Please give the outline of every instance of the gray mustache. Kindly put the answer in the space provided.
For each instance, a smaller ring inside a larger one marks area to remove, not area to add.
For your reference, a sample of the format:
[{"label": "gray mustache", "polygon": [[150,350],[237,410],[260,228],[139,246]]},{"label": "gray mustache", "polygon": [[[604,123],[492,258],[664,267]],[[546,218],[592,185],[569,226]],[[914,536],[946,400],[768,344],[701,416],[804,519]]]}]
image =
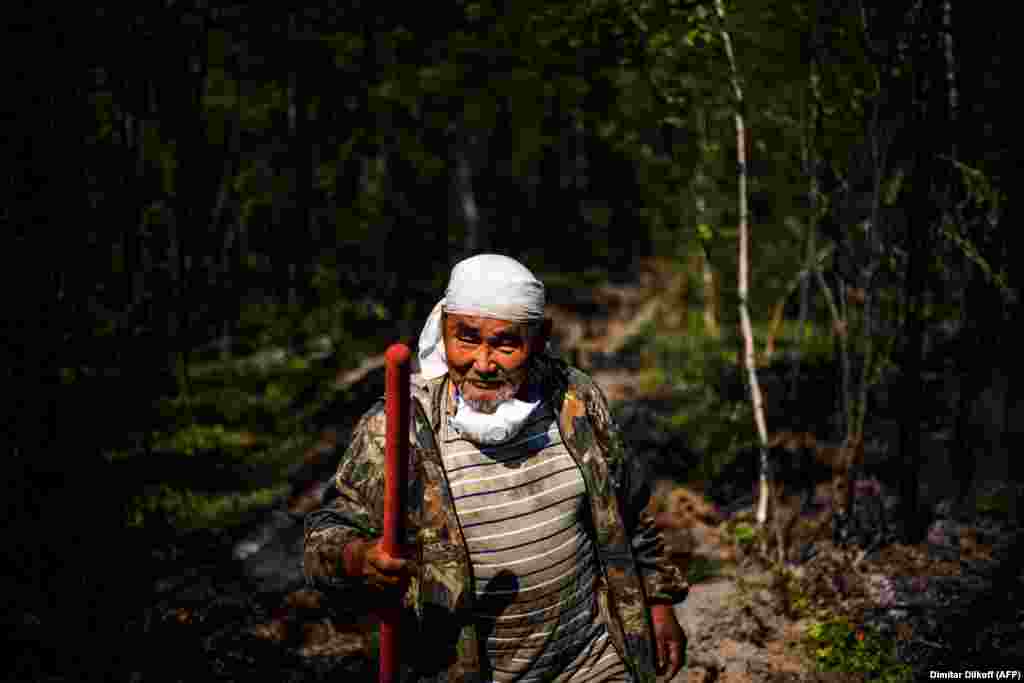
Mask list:
[{"label": "gray mustache", "polygon": [[503,375],[493,378],[487,378],[471,377],[467,376],[466,381],[488,384],[500,385],[509,381],[509,377],[505,375]]}]

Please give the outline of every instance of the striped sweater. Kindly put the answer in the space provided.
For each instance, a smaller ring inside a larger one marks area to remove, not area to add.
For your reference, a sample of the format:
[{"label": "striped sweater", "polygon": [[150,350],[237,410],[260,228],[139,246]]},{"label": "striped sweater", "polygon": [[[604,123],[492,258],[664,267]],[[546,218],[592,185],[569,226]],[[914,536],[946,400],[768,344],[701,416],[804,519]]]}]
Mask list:
[{"label": "striped sweater", "polygon": [[598,683],[627,681],[626,669],[599,615],[594,589],[597,567],[592,535],[586,522],[590,519],[584,477],[563,444],[550,407],[542,404],[514,440],[500,446],[482,448],[462,438],[446,423],[442,430],[442,457],[454,499],[456,514],[467,543],[475,582],[477,617],[488,669],[495,683],[534,683],[553,681],[559,683]]}]

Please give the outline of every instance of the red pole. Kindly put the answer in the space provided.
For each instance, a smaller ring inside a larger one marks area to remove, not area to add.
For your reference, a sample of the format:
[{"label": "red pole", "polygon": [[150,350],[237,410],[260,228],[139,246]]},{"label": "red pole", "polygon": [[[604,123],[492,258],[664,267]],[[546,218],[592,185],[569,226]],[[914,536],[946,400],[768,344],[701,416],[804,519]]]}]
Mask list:
[{"label": "red pole", "polygon": [[[396,557],[400,555],[404,534],[405,499],[407,488],[408,458],[410,422],[410,350],[405,344],[393,344],[386,351],[385,405],[386,415],[386,442],[383,547],[386,553]],[[399,629],[400,607],[389,607],[381,613],[380,634],[380,660],[379,683],[397,683],[399,679]]]}]

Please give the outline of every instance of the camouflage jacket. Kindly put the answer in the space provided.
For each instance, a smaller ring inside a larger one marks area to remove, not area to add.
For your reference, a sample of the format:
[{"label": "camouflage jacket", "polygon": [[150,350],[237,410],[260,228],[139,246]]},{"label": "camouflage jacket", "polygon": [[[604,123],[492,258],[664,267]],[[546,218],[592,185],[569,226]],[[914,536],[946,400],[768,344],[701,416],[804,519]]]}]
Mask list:
[{"label": "camouflage jacket", "polygon": [[[567,448],[580,467],[586,483],[599,562],[598,602],[613,641],[639,683],[655,682],[655,656],[649,604],[673,604],[684,600],[688,587],[680,569],[667,561],[660,532],[654,526],[650,482],[637,459],[628,458],[602,392],[587,375],[551,357],[541,356],[535,377],[552,406],[559,406],[559,428]],[[440,426],[444,392],[449,390],[447,376],[427,381],[414,375],[406,542],[416,549],[416,574],[407,592],[402,641],[415,644],[412,654],[402,650],[405,680],[453,683],[477,683],[489,678],[481,670],[482,654],[472,611],[472,571],[435,437]],[[306,517],[304,571],[309,584],[333,597],[339,606],[360,611],[371,611],[358,582],[339,575],[342,547],[352,539],[380,537],[383,514],[385,414],[381,400],[361,418],[334,480],[340,495]]]}]

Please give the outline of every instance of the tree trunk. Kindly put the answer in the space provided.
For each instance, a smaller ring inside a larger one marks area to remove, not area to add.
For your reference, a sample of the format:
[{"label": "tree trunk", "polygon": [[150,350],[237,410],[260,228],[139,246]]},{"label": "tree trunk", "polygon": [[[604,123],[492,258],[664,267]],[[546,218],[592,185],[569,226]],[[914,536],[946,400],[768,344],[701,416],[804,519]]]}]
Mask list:
[{"label": "tree trunk", "polygon": [[[77,126],[93,113],[81,110],[88,93],[69,75],[77,72],[55,68],[72,51],[61,44],[68,37],[56,29],[31,34],[49,43],[17,45],[18,36],[8,36],[19,54],[48,54],[48,59],[18,60],[10,65],[26,88],[18,97],[24,106],[14,109],[16,123],[10,127],[24,133],[7,137],[7,158],[25,161],[8,167],[11,184],[10,209],[4,252],[9,259],[9,273],[16,276],[17,294],[10,297],[4,333],[4,362],[11,413],[8,417],[9,443],[19,466],[34,467],[56,463],[53,442],[60,436],[58,403],[63,389],[59,370],[68,360],[63,342],[69,297],[78,293],[66,283],[67,274],[84,268],[74,259],[76,245],[47,249],[43,240],[66,234],[69,240],[81,239],[62,224],[60,209],[79,219],[87,213],[77,163],[68,163],[69,159],[81,160],[81,140]],[[46,9],[34,8],[36,26],[60,26],[56,16]],[[25,264],[40,264],[26,269]]]},{"label": "tree trunk", "polygon": [[952,4],[951,0],[944,0],[942,10],[942,26],[944,59],[946,70],[946,77],[948,112],[951,136],[951,155],[952,159],[958,159],[958,148],[957,139],[959,112],[959,95],[956,80],[956,62],[954,50],[953,33]]},{"label": "tree trunk", "polygon": [[696,258],[700,268],[696,274],[702,284],[702,300],[704,331],[707,336],[713,339],[720,339],[718,280],[708,253],[713,236],[713,230],[710,224],[711,218],[707,207],[706,194],[710,182],[705,170],[706,158],[708,151],[708,135],[706,113],[699,107],[696,111],[696,125],[698,140],[697,146],[699,153],[692,186],[695,204],[696,228],[697,235],[702,247]]},{"label": "tree trunk", "polygon": [[[923,308],[927,286],[929,249],[935,217],[931,197],[934,156],[926,151],[932,148],[930,143],[949,131],[929,129],[933,122],[922,83],[914,79],[912,86],[912,108],[914,120],[914,134],[917,139],[912,170],[914,179],[908,216],[916,217],[916,223],[908,225],[908,260],[905,287],[906,331],[902,362],[903,374],[900,391],[904,411],[900,426],[900,449],[903,469],[901,485],[901,516],[905,523],[903,540],[909,544],[916,542],[924,532],[924,521],[920,503],[919,478],[921,465],[923,380],[923,350],[925,330]],[[920,78],[925,78],[928,53],[924,25],[915,27],[914,68],[925,72]]]},{"label": "tree trunk", "polygon": [[745,103],[729,32],[725,29],[725,13],[723,0],[715,0],[715,7],[720,25],[720,32],[729,62],[732,88],[734,97],[738,176],[739,267],[738,284],[739,309],[744,347],[744,358],[748,376],[754,416],[760,443],[759,480],[759,491],[756,517],[759,524],[763,525],[767,520],[768,492],[767,433],[762,396],[757,375],[753,333],[748,308],[749,231],[748,216],[746,135],[745,120]]},{"label": "tree trunk", "polygon": [[308,82],[315,69],[310,50],[309,41],[305,39],[306,26],[298,26],[296,12],[289,12],[289,18],[293,49],[298,55],[298,67],[290,72],[288,84],[289,98],[289,123],[291,162],[295,176],[292,213],[294,242],[292,251],[294,263],[303,265],[295,268],[302,281],[294,287],[307,292],[311,264],[307,254],[311,252],[312,238],[312,217],[315,149],[317,142],[310,118],[310,89]]},{"label": "tree trunk", "polygon": [[[232,354],[235,325],[240,315],[240,299],[242,289],[239,285],[239,279],[241,259],[233,258],[233,254],[239,253],[240,233],[243,228],[237,199],[232,198],[232,185],[242,163],[240,149],[242,120],[241,115],[241,92],[236,92],[236,104],[229,125],[229,134],[225,136],[224,155],[224,175],[212,225],[224,231],[220,243],[220,256],[218,266],[220,289],[226,293],[226,301],[222,309],[218,338],[221,343],[220,355],[224,361]],[[230,204],[234,211],[227,211]],[[241,79],[238,85],[240,90],[242,83]],[[230,214],[225,220],[224,213]]]},{"label": "tree trunk", "polygon": [[[205,120],[202,113],[203,97],[208,71],[208,52],[209,10],[203,6],[195,9],[199,26],[192,39],[181,44],[168,42],[164,46],[169,52],[171,82],[164,85],[170,89],[167,100],[173,105],[167,114],[176,138],[176,167],[174,177],[173,213],[169,221],[172,256],[172,301],[169,306],[168,337],[171,344],[170,363],[187,405],[192,394],[189,374],[190,354],[194,328],[201,318],[195,312],[203,293],[193,282],[193,256],[206,251],[210,202],[208,183],[211,174],[208,169]],[[182,22],[185,18],[175,15],[180,10],[168,8],[169,20]]]},{"label": "tree trunk", "polygon": [[[808,181],[808,196],[809,218],[807,226],[805,263],[816,272],[819,268],[816,261],[820,192],[819,175],[821,171],[821,162],[818,156],[818,148],[823,122],[818,66],[820,61],[820,21],[816,13],[811,28],[810,65],[807,92],[810,96],[810,104],[804,111],[809,111],[809,121],[802,131],[802,155],[803,169]],[[803,344],[811,332],[808,326],[808,320],[810,313],[812,276],[809,274],[801,280],[800,289],[798,323],[800,338],[791,372],[787,395],[790,405],[795,405],[798,400],[800,368]]]},{"label": "tree trunk", "polygon": [[711,339],[720,339],[721,335],[720,320],[720,288],[719,284],[720,278],[706,252],[701,251],[701,273],[703,296],[703,319],[705,332]]},{"label": "tree trunk", "polygon": [[984,387],[984,381],[989,378],[988,373],[980,372],[979,361],[982,355],[978,331],[979,321],[973,319],[973,304],[979,294],[984,297],[985,292],[975,293],[984,287],[972,273],[973,268],[969,259],[964,257],[964,266],[967,282],[967,290],[960,308],[962,323],[959,342],[954,359],[954,365],[959,381],[951,458],[952,473],[958,484],[957,506],[960,514],[970,513],[975,507],[976,441],[980,439],[972,414],[972,408]]},{"label": "tree trunk", "polygon": [[922,380],[924,323],[921,308],[924,297],[924,284],[926,264],[921,262],[928,256],[925,250],[925,233],[930,232],[930,217],[920,202],[923,191],[918,191],[917,210],[922,212],[919,224],[911,228],[906,294],[907,328],[903,362],[904,374],[900,393],[904,410],[900,424],[900,451],[903,457],[903,476],[901,484],[902,518],[909,524],[905,531],[905,540],[908,544],[915,542],[921,531],[916,524],[919,520],[919,475],[921,460],[921,430],[922,416],[920,405],[923,398],[923,384]]},{"label": "tree trunk", "polygon": [[464,121],[459,123],[454,131],[455,142],[454,149],[454,171],[453,176],[455,201],[459,218],[464,230],[463,252],[465,257],[479,253],[487,248],[485,230],[481,223],[480,214],[473,185],[475,170],[473,162],[474,156],[473,152],[477,142],[475,132],[468,130]]}]

